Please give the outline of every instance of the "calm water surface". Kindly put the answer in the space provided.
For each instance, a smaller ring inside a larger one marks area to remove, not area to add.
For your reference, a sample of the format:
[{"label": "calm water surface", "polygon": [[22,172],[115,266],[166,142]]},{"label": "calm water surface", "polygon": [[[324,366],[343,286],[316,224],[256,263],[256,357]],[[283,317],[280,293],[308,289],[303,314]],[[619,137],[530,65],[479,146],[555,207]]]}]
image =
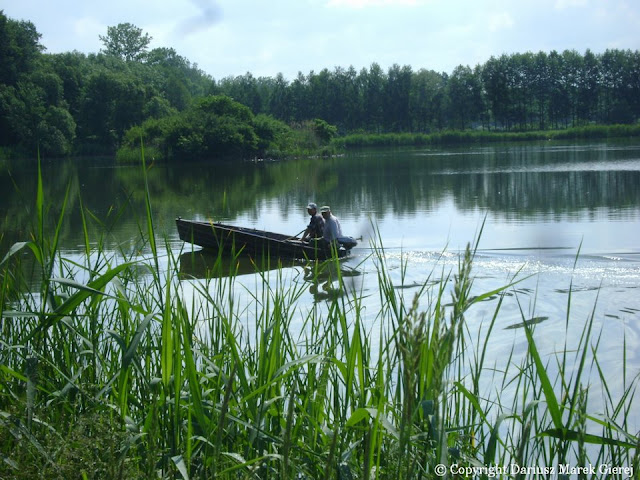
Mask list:
[{"label": "calm water surface", "polygon": [[[365,296],[364,313],[374,337],[381,305],[370,241],[377,230],[383,244],[388,272],[409,304],[421,285],[457,269],[460,251],[482,231],[475,261],[473,294],[488,292],[519,278],[523,281],[510,289],[493,332],[488,364],[502,365],[514,345],[517,355],[526,352],[526,340],[522,328],[505,328],[536,316],[543,319],[536,327],[536,337],[545,360],[551,353],[575,346],[590,315],[595,317],[594,337],[599,340],[598,359],[613,388],[622,387],[623,378],[618,374],[626,361],[627,381],[640,371],[640,143],[545,144],[478,146],[450,149],[407,149],[352,153],[340,158],[277,163],[261,162],[214,168],[205,163],[152,167],[148,174],[156,224],[176,255],[192,248],[177,239],[174,217],[221,220],[239,225],[295,234],[304,228],[308,220],[305,208],[308,201],[331,205],[346,234],[363,238],[343,267],[361,273],[347,281]],[[143,185],[139,167],[115,167],[110,160],[103,162],[44,162],[45,188],[48,198],[60,198],[70,181],[73,194],[81,192],[84,204],[110,228],[103,240],[107,248],[135,251],[144,214]],[[4,243],[24,239],[35,180],[34,170],[11,172],[20,191],[1,201],[6,212]],[[305,283],[302,266],[285,269],[284,281],[310,291],[299,299],[300,323],[310,308],[326,308],[325,292]],[[469,331],[480,339],[497,306],[497,298],[474,306],[467,315]],[[71,213],[63,230],[62,247],[67,255],[75,255],[83,245],[79,215]],[[237,278],[238,296],[250,304],[250,292],[260,288],[260,276],[247,274]],[[185,297],[197,297],[203,279],[183,280]],[[15,191],[5,173],[0,179],[4,191]],[[591,366],[593,382],[597,382],[596,370]]]}]

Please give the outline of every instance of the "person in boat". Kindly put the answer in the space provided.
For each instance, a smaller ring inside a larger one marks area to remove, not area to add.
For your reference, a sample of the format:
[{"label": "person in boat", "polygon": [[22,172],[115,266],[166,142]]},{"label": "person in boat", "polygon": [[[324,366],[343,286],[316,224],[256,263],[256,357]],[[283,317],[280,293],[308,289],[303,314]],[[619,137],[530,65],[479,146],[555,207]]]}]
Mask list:
[{"label": "person in boat", "polygon": [[307,205],[307,213],[311,216],[309,224],[306,229],[301,239],[303,241],[308,241],[314,239],[318,239],[323,237],[323,233],[325,222],[322,216],[318,214],[317,205],[312,202]]},{"label": "person in boat", "polygon": [[323,240],[328,248],[337,247],[338,239],[343,236],[339,220],[332,214],[329,206],[323,206],[320,210],[322,217],[324,221]]}]

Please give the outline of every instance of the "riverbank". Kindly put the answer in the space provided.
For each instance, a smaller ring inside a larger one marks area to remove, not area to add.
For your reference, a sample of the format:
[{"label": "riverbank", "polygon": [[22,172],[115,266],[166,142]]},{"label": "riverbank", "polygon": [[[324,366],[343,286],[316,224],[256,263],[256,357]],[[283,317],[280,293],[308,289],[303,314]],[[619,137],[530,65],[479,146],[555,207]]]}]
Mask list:
[{"label": "riverbank", "polygon": [[332,144],[341,149],[377,147],[406,146],[449,145],[512,142],[551,140],[578,140],[640,137],[640,125],[592,125],[583,127],[573,127],[568,129],[518,132],[475,130],[456,131],[452,130],[427,134],[423,133],[389,133],[375,134],[367,133],[347,135],[332,139]]}]

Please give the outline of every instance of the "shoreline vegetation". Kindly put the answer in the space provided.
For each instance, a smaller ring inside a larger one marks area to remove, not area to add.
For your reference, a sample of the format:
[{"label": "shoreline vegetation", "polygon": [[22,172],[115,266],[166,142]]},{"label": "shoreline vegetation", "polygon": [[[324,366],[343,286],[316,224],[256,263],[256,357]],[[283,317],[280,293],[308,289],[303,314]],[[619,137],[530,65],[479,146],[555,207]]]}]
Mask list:
[{"label": "shoreline vegetation", "polygon": [[457,131],[453,130],[428,134],[421,133],[353,134],[333,139],[331,143],[340,148],[356,148],[402,146],[422,146],[437,145],[450,146],[470,144],[482,144],[535,141],[568,140],[611,139],[635,138],[640,137],[640,124],[636,125],[593,125],[581,127],[574,127],[558,130],[511,132],[499,131],[484,131],[473,130]]},{"label": "shoreline vegetation", "polygon": [[[262,118],[263,125],[259,130],[263,136],[257,140],[264,145],[253,158],[263,160],[286,160],[291,158],[312,157],[325,157],[339,155],[353,149],[370,148],[422,146],[456,146],[460,145],[563,140],[582,140],[640,138],[640,124],[632,125],[593,125],[555,130],[510,132],[497,130],[453,130],[431,133],[357,133],[341,136],[337,136],[337,128],[319,119],[299,125],[294,129],[281,122],[272,119]],[[226,158],[233,159],[239,157],[248,159],[248,151],[242,152],[239,146],[231,145],[208,146],[204,140],[205,135],[197,136],[197,145],[193,143],[191,153],[181,149],[184,145],[172,147],[172,135],[149,137],[154,133],[145,133],[153,130],[156,123],[152,122],[153,127],[143,125],[141,129],[133,129],[127,136],[127,144],[119,149],[116,158],[121,163],[134,163],[138,162],[140,138],[144,141],[147,154],[155,160],[168,160],[184,158],[206,158],[207,151],[215,149],[219,152],[227,151]],[[214,136],[210,141],[217,144],[219,137]]]},{"label": "shoreline vegetation", "polygon": [[35,25],[31,21],[10,19],[0,9],[0,38],[6,47],[0,58],[0,158],[35,158],[36,150],[47,158],[118,155],[121,161],[136,161],[141,138],[156,160],[198,158],[210,161],[337,154],[341,146],[451,143],[535,138],[608,135],[603,129],[611,128],[626,136],[619,125],[629,126],[636,133],[640,120],[640,50],[614,49],[598,52],[571,50],[504,54],[473,66],[458,65],[452,72],[437,72],[425,66],[391,65],[385,71],[377,62],[358,71],[352,66],[312,71],[287,80],[281,73],[273,77],[255,77],[252,73],[215,79],[169,47],[148,49],[152,38],[130,22],[108,27],[105,35],[97,35],[105,48],[96,53],[68,52],[48,55]]},{"label": "shoreline vegetation", "polygon": [[[515,292],[518,276],[489,292],[477,294],[473,288],[474,246],[468,246],[454,271],[434,271],[415,296],[393,284],[380,237],[371,243],[382,308],[373,323],[364,322],[365,292],[350,291],[336,268],[335,281],[342,292],[326,298],[324,306],[302,311],[295,306],[307,285],[286,284],[286,269],[260,274],[251,309],[240,309],[235,298],[234,264],[218,258],[212,268],[220,275],[199,281],[180,279],[177,254],[155,234],[150,194],[145,176],[146,215],[141,219],[138,251],[146,252],[145,258],[101,249],[101,226],[80,209],[85,240],[83,261],[68,260],[58,249],[59,230],[69,202],[69,190],[62,203],[47,203],[39,170],[33,238],[14,245],[0,260],[2,335],[0,353],[0,477],[115,479],[182,478],[374,479],[467,478],[508,470],[502,477],[531,478],[565,465],[581,473],[591,466],[611,466],[608,478],[627,479],[640,469],[640,438],[628,421],[637,404],[638,374],[627,370],[626,344],[619,350],[623,391],[612,391],[598,361],[599,332],[594,328],[595,312],[581,324],[570,318],[571,292],[569,288],[566,316],[566,337],[577,339],[576,346],[547,355],[536,341],[535,326],[524,318],[520,332],[527,349],[504,345],[504,366],[484,362],[505,293]],[[497,298],[497,305],[484,326],[466,324],[466,313],[487,298]],[[36,282],[20,273],[26,255],[35,260]],[[325,264],[315,264],[314,281],[321,281]],[[593,397],[602,405],[602,411],[591,410]],[[203,301],[188,300],[187,289]]]},{"label": "shoreline vegetation", "polygon": [[[459,131],[453,130],[431,133],[359,133],[337,136],[336,128],[319,119],[300,125],[295,129],[289,128],[286,124],[269,119],[270,127],[264,126],[260,132],[267,133],[268,141],[262,140],[268,147],[260,150],[261,154],[252,158],[260,160],[285,160],[293,158],[324,157],[339,155],[353,149],[370,148],[424,146],[457,146],[461,145],[563,140],[582,140],[640,138],[640,125],[594,125],[555,130],[514,132],[479,130],[471,130]],[[143,133],[145,129],[144,124],[141,130],[132,130],[132,134],[127,136],[127,144],[118,150],[116,157],[120,163],[134,163],[138,162],[140,138],[150,140],[150,144],[144,144],[147,155],[155,160],[172,160],[178,148],[172,148],[166,138],[157,137],[151,138]],[[219,152],[225,149],[230,149],[226,157],[233,161],[233,146],[218,147]],[[197,154],[187,154],[186,158],[206,155],[207,145],[204,150]],[[235,156],[242,156],[241,151],[235,150]],[[202,135],[198,140],[202,142]]]}]

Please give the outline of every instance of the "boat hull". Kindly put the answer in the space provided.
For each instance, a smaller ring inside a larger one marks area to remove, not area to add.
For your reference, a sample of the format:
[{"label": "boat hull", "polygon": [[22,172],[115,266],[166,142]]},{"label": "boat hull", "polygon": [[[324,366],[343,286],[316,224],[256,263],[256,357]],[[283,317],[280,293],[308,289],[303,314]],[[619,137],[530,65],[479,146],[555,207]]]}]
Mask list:
[{"label": "boat hull", "polygon": [[[309,243],[303,242],[282,234],[218,223],[187,220],[177,217],[176,223],[180,240],[217,252],[227,255],[248,255],[254,258],[267,257],[272,257],[294,259],[326,259],[332,257],[331,249],[327,248],[323,242]],[[342,243],[335,253],[340,257],[345,256],[355,243],[352,238],[350,242],[346,242],[343,247]]]}]

